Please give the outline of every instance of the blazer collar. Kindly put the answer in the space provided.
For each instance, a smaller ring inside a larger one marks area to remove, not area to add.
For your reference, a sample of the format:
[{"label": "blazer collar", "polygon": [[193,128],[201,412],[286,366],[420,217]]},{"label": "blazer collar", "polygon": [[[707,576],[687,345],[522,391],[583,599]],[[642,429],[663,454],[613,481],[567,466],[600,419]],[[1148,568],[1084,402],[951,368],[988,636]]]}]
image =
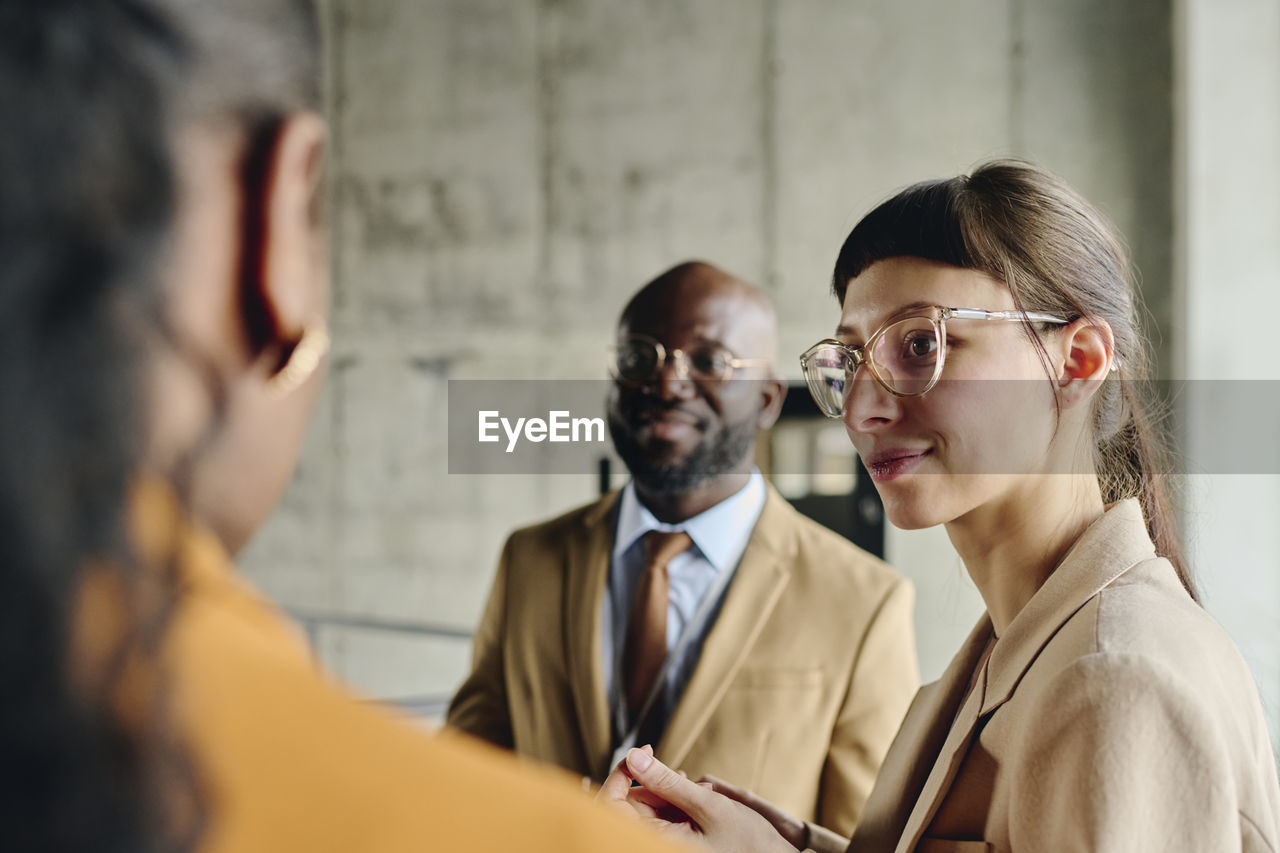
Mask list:
[{"label": "blazer collar", "polygon": [[765,503],[726,594],[721,611],[707,636],[696,666],[658,745],[659,753],[665,762],[677,767],[683,762],[725,694],[731,682],[747,658],[789,580],[796,546],[792,529],[794,511],[772,486],[768,486]]},{"label": "blazer collar", "polygon": [[929,769],[918,795],[907,800],[909,811],[905,826],[896,849],[897,853],[914,851],[955,778],[969,751],[969,747],[982,719],[981,708],[988,684],[988,667],[982,663],[991,646],[990,623],[984,618],[971,634],[957,660],[961,666],[949,670],[943,680],[947,702],[946,714],[940,719],[935,719],[929,727],[930,747],[940,738],[942,742],[931,765],[922,761]]},{"label": "blazer collar", "polygon": [[988,665],[988,683],[981,714],[986,715],[1009,699],[1026,671],[1058,629],[1092,598],[1136,564],[1157,556],[1148,534],[1141,507],[1136,498],[1115,503],[1083,533],[1048,579],[1016,616],[994,646]]},{"label": "blazer collar", "polygon": [[[992,625],[985,613],[939,679],[922,687],[914,698],[878,776],[855,833],[851,850],[896,850],[908,839],[922,831],[944,779],[948,778],[953,758],[959,747],[952,729],[976,669],[992,638]],[[936,792],[926,800],[926,788]]]},{"label": "blazer collar", "polygon": [[589,529],[594,529],[609,521],[610,530],[612,534],[612,521],[611,514],[616,512],[620,491],[616,490],[606,494],[585,510],[582,517],[582,525]]},{"label": "blazer collar", "polygon": [[611,730],[601,662],[601,604],[608,574],[609,556],[616,519],[617,492],[606,495],[586,510],[581,518],[582,535],[567,536],[567,561],[566,604],[564,613],[570,683],[585,755],[593,776],[602,780],[607,771],[610,754]]},{"label": "blazer collar", "polygon": [[[892,759],[885,762],[854,838],[853,849],[912,851],[930,822],[963,761],[975,730],[988,715],[1010,698],[1022,676],[1051,637],[1089,599],[1137,563],[1155,556],[1137,500],[1117,503],[1087,529],[1054,572],[992,647],[983,672],[978,666],[993,637],[991,620],[985,612],[940,679],[920,689],[891,748]],[[976,694],[969,704],[964,702],[971,682]]]}]

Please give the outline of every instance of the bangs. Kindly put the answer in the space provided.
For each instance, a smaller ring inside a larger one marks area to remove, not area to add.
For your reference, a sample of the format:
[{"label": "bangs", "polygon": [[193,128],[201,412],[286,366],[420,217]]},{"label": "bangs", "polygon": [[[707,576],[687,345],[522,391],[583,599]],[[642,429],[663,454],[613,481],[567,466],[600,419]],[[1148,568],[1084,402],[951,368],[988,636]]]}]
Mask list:
[{"label": "bangs", "polygon": [[913,257],[963,268],[979,270],[1003,281],[1004,274],[982,248],[984,241],[974,231],[978,219],[978,201],[968,187],[968,178],[962,176],[948,179],[927,181],[913,185],[876,207],[857,224],[844,242],[836,262],[832,280],[832,292],[842,304],[850,280],[878,261],[898,257]]}]

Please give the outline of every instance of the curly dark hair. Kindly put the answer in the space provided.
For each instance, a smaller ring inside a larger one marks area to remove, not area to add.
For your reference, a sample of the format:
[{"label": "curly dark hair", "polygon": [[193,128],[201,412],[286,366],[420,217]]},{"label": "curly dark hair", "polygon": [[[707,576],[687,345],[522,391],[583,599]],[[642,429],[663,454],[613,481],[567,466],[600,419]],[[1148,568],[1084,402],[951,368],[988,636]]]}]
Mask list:
[{"label": "curly dark hair", "polygon": [[[147,341],[168,339],[160,266],[177,206],[171,141],[179,124],[219,113],[237,119],[251,132],[293,109],[315,106],[319,99],[316,21],[309,3],[299,0],[0,0],[0,412],[0,685],[0,834],[6,849],[52,851],[191,850],[200,839],[199,781],[165,713],[162,690],[147,704],[146,719],[125,721],[111,703],[112,687],[129,660],[155,661],[176,596],[171,578],[161,578],[165,596],[144,594],[156,573],[143,570],[126,530],[130,491],[144,466]],[[128,628],[103,677],[87,686],[76,672],[77,606],[91,565],[123,590]]]}]

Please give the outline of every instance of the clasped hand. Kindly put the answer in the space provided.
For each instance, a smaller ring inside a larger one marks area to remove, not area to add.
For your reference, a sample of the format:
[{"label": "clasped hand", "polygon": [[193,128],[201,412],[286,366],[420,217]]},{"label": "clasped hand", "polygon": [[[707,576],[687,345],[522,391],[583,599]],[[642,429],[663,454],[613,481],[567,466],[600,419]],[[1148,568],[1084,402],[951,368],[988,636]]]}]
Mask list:
[{"label": "clasped hand", "polygon": [[747,791],[710,777],[697,784],[658,761],[649,747],[631,750],[608,777],[597,795],[598,800],[632,815],[666,835],[722,853],[793,853],[804,846],[806,832],[804,824]]}]

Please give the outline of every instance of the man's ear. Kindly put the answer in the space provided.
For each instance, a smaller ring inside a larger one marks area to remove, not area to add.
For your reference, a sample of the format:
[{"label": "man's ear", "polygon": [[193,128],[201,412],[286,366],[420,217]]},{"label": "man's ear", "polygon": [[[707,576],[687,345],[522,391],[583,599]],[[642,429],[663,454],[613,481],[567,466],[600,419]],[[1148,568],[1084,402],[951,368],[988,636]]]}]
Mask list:
[{"label": "man's ear", "polygon": [[1063,406],[1070,407],[1089,400],[1112,370],[1114,362],[1114,335],[1109,323],[1100,318],[1082,317],[1062,328],[1059,333],[1062,362],[1057,379],[1058,395]]},{"label": "man's ear", "polygon": [[245,171],[246,201],[242,303],[247,331],[257,351],[276,360],[268,369],[274,371],[283,355],[289,353],[308,328],[322,323],[327,314],[327,238],[318,216],[323,193],[326,126],[322,118],[313,112],[297,112],[286,117],[256,140],[251,140]]},{"label": "man's ear", "polygon": [[771,428],[779,417],[787,392],[787,386],[785,382],[775,379],[761,380],[762,406],[758,421],[758,428],[762,430]]}]

